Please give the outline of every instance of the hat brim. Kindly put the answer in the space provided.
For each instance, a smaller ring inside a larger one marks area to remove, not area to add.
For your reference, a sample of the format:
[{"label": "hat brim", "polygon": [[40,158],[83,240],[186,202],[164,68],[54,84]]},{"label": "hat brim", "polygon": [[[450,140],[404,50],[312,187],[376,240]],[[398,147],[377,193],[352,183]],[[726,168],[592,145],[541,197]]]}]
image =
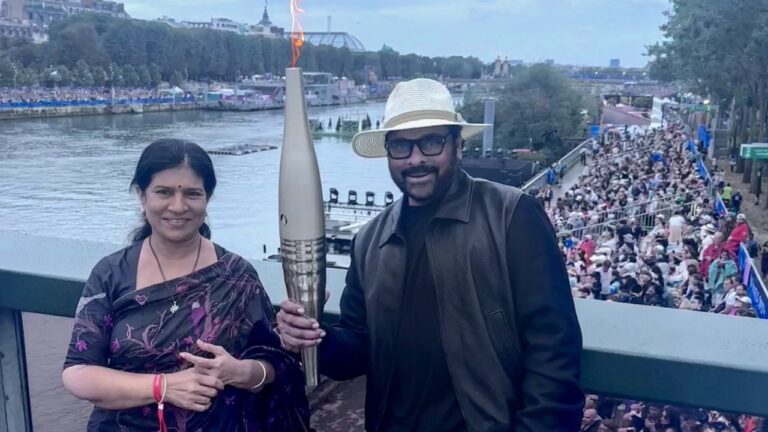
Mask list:
[{"label": "hat brim", "polygon": [[461,122],[457,122],[435,119],[422,119],[403,123],[393,127],[360,132],[353,137],[352,146],[355,153],[362,157],[369,158],[376,158],[387,157],[387,152],[385,146],[385,138],[387,133],[394,131],[425,128],[429,127],[444,126],[458,126],[462,128],[461,133],[462,139],[468,139],[481,133],[486,129],[492,125],[488,124],[478,124]]}]

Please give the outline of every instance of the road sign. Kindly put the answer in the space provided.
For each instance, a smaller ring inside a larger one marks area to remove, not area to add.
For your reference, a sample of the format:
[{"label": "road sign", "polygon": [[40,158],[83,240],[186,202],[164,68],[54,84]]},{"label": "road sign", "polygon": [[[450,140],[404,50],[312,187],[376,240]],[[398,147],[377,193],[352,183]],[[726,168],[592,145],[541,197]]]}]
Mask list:
[{"label": "road sign", "polygon": [[757,143],[753,144],[743,144],[740,149],[740,156],[745,159],[768,160],[768,144],[764,143]]}]

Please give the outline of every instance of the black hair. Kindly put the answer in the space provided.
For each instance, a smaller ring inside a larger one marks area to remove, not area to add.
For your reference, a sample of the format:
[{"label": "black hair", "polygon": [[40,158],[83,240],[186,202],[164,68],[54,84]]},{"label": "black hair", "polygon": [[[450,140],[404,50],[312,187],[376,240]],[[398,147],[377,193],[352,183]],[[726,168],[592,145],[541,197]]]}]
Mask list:
[{"label": "black hair", "polygon": [[[217,182],[212,162],[207,152],[198,145],[189,141],[177,139],[162,139],[152,143],[144,149],[136,167],[134,176],[130,184],[130,188],[138,193],[145,193],[151,182],[154,175],[164,170],[186,165],[202,179],[207,199],[210,200],[214,192]],[[151,226],[144,215],[143,225],[132,233],[132,239],[136,242],[144,240],[152,234]],[[211,230],[207,224],[203,223],[199,230],[200,234],[208,240],[211,236]]]}]

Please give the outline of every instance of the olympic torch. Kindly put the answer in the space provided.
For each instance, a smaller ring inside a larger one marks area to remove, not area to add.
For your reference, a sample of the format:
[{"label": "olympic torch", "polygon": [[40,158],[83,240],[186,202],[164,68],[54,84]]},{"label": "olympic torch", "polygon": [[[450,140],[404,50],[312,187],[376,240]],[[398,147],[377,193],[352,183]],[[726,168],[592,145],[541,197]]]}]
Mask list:
[{"label": "olympic torch", "polygon": [[[323,202],[318,164],[308,123],[301,68],[293,67],[286,70],[285,127],[280,167],[279,186],[279,216],[282,262],[286,287],[289,298],[302,304],[308,317],[320,320],[325,297],[326,273],[326,252]],[[312,388],[318,386],[317,356],[316,347],[303,349],[302,355],[307,387]]]}]

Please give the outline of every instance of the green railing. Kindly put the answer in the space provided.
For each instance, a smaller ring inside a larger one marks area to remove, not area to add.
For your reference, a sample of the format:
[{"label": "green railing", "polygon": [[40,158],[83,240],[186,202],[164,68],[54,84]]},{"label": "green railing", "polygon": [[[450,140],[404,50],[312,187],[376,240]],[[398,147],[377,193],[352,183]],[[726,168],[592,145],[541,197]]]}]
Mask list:
[{"label": "green railing", "polygon": [[[768,386],[768,321],[696,312],[577,299],[577,310],[584,337],[582,384],[588,392],[649,401],[768,416],[768,408],[764,394]],[[32,431],[32,427],[21,312],[31,312],[61,316],[72,316],[84,281],[93,265],[102,257],[120,246],[107,244],[41,238],[9,233],[0,233],[0,386],[5,397],[0,399],[0,432]],[[273,262],[253,261],[273,301],[277,302],[284,298],[281,265]],[[344,279],[344,270],[328,269],[328,288],[333,292],[327,309],[329,320],[339,313],[338,302]]]}]

